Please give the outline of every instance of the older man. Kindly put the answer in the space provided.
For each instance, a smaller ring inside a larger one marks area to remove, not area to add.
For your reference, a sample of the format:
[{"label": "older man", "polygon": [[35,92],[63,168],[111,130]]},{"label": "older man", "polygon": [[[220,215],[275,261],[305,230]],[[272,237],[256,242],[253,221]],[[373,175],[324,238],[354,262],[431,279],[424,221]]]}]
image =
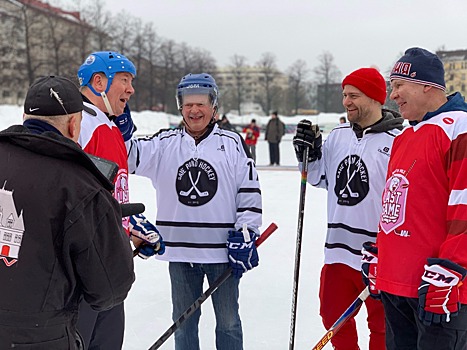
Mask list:
[{"label": "older man", "polygon": [[387,335],[387,346],[389,350],[414,349],[467,350],[467,288],[461,284],[467,273],[467,106],[459,92],[446,97],[443,64],[436,55],[422,48],[409,48],[396,63],[390,75],[392,90],[390,97],[398,104],[401,114],[412,125],[395,139],[387,173],[387,181],[383,196],[383,209],[378,237],[378,255],[376,288],[380,289],[386,313]]}]

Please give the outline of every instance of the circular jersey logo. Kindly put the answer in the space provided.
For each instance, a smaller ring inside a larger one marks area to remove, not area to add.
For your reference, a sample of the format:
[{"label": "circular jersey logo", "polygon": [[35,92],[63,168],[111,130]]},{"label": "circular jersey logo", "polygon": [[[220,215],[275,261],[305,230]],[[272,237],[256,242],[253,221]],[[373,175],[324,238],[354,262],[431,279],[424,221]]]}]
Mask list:
[{"label": "circular jersey logo", "polygon": [[191,159],[178,168],[176,182],[176,189],[179,201],[184,204],[190,206],[199,206],[208,203],[214,196],[217,191],[218,185],[218,178],[213,166],[206,161],[201,159]]},{"label": "circular jersey logo", "polygon": [[336,181],[334,191],[337,197],[337,203],[340,205],[352,206],[361,202],[367,195],[369,191],[369,180],[367,167],[359,156],[355,155],[352,155],[343,159],[338,166],[336,173]]}]

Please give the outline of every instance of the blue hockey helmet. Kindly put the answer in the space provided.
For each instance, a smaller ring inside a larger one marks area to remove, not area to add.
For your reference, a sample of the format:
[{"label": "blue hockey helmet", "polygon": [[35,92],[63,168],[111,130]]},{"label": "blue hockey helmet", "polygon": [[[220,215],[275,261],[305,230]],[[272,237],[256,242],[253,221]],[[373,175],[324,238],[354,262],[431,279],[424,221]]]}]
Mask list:
[{"label": "blue hockey helmet", "polygon": [[189,73],[182,78],[179,83],[177,87],[176,97],[177,105],[178,109],[181,111],[183,104],[183,96],[188,94],[193,95],[209,95],[210,100],[212,107],[217,108],[218,106],[218,94],[219,96],[218,88],[214,79],[210,74],[204,73],[197,74]]},{"label": "blue hockey helmet", "polygon": [[92,76],[96,73],[104,73],[108,80],[107,87],[105,91],[107,93],[112,83],[112,81],[116,73],[123,72],[127,72],[136,77],[136,69],[133,63],[127,58],[117,52],[109,51],[102,51],[100,52],[95,52],[89,55],[80,67],[78,71],[78,77],[80,86],[87,86],[92,90],[94,94],[99,95],[94,90],[90,84]]}]

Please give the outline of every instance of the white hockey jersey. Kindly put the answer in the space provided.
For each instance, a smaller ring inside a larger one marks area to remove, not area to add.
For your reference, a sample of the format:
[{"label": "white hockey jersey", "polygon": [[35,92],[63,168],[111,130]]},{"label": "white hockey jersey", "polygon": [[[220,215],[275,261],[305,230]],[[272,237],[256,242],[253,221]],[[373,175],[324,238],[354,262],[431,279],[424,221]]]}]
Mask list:
[{"label": "white hockey jersey", "polygon": [[371,127],[367,128],[359,139],[349,123],[343,124],[333,129],[322,146],[323,156],[319,161],[309,163],[307,180],[311,185],[328,189],[327,208],[328,226],[325,247],[325,264],[342,263],[357,270],[361,269],[361,252],[362,244],[367,241],[375,241],[378,229],[378,224],[382,208],[381,199],[386,180],[386,175],[389,158],[394,137],[400,133],[397,127],[401,128],[402,118],[394,119],[391,112],[385,110],[383,120]]},{"label": "white hockey jersey", "polygon": [[127,140],[129,172],[150,178],[156,191],[158,205],[156,223],[166,245],[166,252],[156,258],[176,262],[208,263],[223,263],[228,262],[226,244],[229,230],[242,228],[244,223],[257,233],[262,223],[262,206],[260,186],[253,159],[247,157],[246,146],[241,136],[234,132],[221,129],[216,125],[197,145],[193,138],[182,129],[164,130],[150,138]]}]

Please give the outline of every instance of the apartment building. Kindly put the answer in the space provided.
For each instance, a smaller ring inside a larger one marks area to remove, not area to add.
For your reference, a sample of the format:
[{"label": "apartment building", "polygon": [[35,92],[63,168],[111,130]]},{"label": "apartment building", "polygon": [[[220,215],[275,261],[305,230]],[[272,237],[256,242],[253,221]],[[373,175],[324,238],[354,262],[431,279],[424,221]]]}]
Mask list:
[{"label": "apartment building", "polygon": [[461,93],[465,97],[467,93],[467,50],[454,50],[452,51],[438,51],[437,54],[443,62],[445,71],[446,88],[446,92],[450,94],[457,91]]},{"label": "apartment building", "polygon": [[26,92],[30,84],[38,77],[44,75],[63,75],[73,79],[76,75],[76,69],[85,57],[85,49],[92,37],[88,36],[92,28],[80,20],[80,13],[67,11],[38,0],[0,0],[0,70],[2,74],[2,83],[0,87],[0,103],[22,105]]}]

